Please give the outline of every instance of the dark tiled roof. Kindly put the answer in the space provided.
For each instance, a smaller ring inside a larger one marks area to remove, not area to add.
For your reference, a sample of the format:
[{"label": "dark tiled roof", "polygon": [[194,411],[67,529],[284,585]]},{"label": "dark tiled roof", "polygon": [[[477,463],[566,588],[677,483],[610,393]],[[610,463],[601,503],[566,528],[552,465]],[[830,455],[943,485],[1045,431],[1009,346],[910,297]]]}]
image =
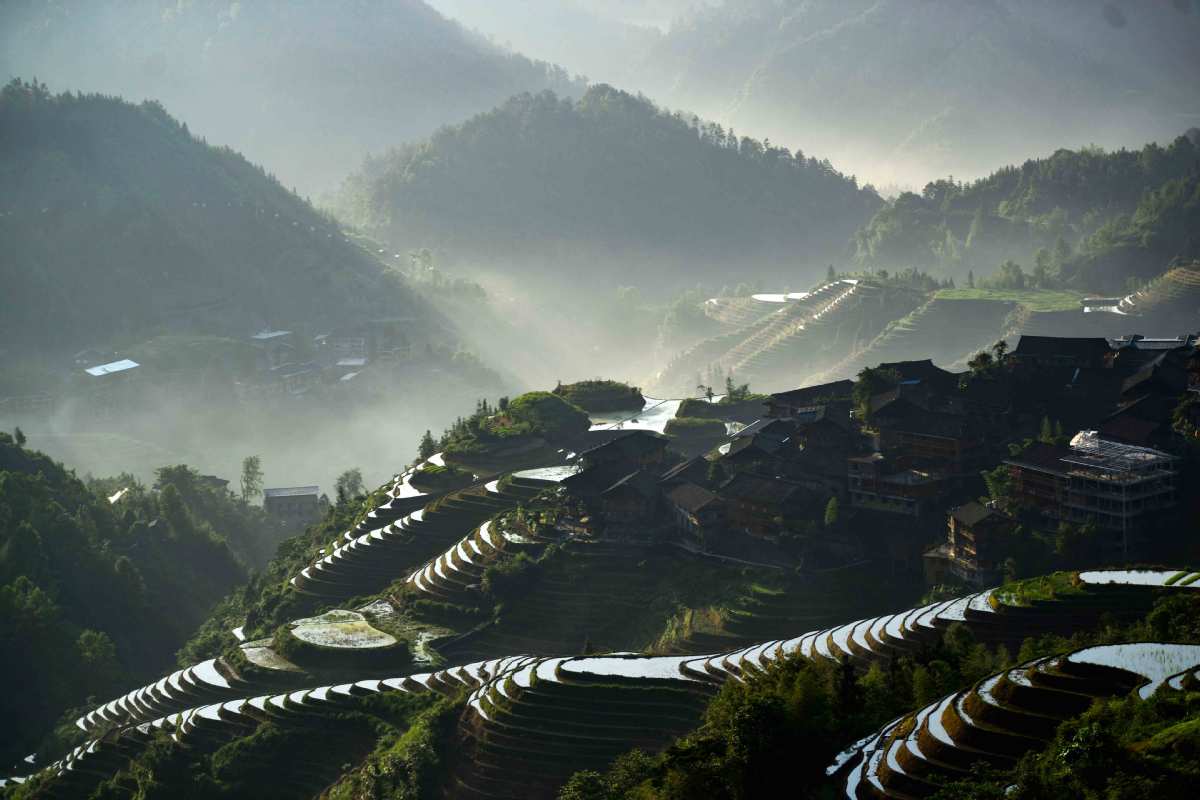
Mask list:
[{"label": "dark tiled roof", "polygon": [[957,507],[951,511],[951,515],[960,523],[968,527],[973,526],[993,515],[996,512],[977,502],[973,501]]},{"label": "dark tiled roof", "polygon": [[707,475],[710,463],[701,456],[695,456],[673,466],[660,476],[660,482],[667,482],[685,480],[694,480],[698,477],[702,479]]},{"label": "dark tiled roof", "polygon": [[958,377],[957,375],[934,365],[931,359],[881,363],[878,368],[882,370],[894,371],[900,375],[902,381],[924,381],[936,388],[941,389],[957,385]]},{"label": "dark tiled roof", "polygon": [[719,501],[719,497],[712,492],[693,483],[688,482],[675,487],[667,496],[671,503],[687,511],[695,513],[715,502]]},{"label": "dark tiled roof", "polygon": [[728,450],[724,453],[723,458],[732,458],[738,456],[745,458],[762,457],[768,457],[774,454],[782,448],[783,443],[769,436],[749,436],[741,438],[736,438],[731,442]]},{"label": "dark tiled roof", "polygon": [[755,436],[760,434],[780,441],[785,441],[795,433],[795,427],[787,421],[779,419],[761,418],[743,428],[734,434],[734,438],[743,438]]},{"label": "dark tiled roof", "polygon": [[590,447],[580,452],[579,457],[589,457],[615,455],[629,456],[663,449],[669,439],[662,435],[648,430],[635,430],[625,432],[601,444]]},{"label": "dark tiled roof", "polygon": [[801,429],[819,422],[829,422],[847,430],[851,428],[851,410],[849,402],[842,401],[824,404],[796,415],[793,421],[796,427]]},{"label": "dark tiled roof", "polygon": [[919,407],[905,399],[897,399],[875,412],[871,420],[880,430],[891,430],[907,433],[948,438],[964,438],[970,433],[967,419],[960,415],[930,411]]},{"label": "dark tiled roof", "polygon": [[777,478],[762,476],[751,473],[739,473],[730,479],[720,487],[719,496],[767,505],[785,503],[801,491],[800,485]]},{"label": "dark tiled roof", "polygon": [[853,389],[853,382],[848,379],[834,382],[777,393],[770,395],[771,399],[777,404],[795,407],[800,407],[817,404],[823,400],[850,397]]},{"label": "dark tiled roof", "polygon": [[1107,339],[1100,337],[1055,337],[1022,335],[1013,354],[1019,356],[1046,357],[1058,357],[1063,356],[1088,359],[1098,359],[1110,353],[1112,349]]},{"label": "dark tiled roof", "polygon": [[646,498],[652,498],[657,496],[658,488],[658,482],[655,476],[646,470],[637,470],[620,478],[601,492],[601,496],[608,495],[622,489],[630,489]]}]

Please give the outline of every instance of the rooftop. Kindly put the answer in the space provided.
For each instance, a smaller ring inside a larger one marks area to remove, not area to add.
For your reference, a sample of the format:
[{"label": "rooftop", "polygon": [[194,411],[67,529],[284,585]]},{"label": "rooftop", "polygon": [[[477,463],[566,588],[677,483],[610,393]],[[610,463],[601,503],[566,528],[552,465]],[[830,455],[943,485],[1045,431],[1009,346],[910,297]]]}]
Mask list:
[{"label": "rooftop", "polygon": [[1098,432],[1094,431],[1080,431],[1071,439],[1071,453],[1062,459],[1067,463],[1110,472],[1127,472],[1138,471],[1157,466],[1165,466],[1175,459],[1172,455],[1151,448],[1119,443],[1101,438]]},{"label": "rooftop", "polygon": [[319,492],[319,487],[315,485],[311,486],[285,487],[268,488],[264,490],[264,496],[273,498],[278,497],[317,496]]},{"label": "rooftop", "polygon": [[676,487],[666,496],[673,504],[690,512],[696,512],[719,500],[718,496],[712,492],[693,483],[687,482]]},{"label": "rooftop", "polygon": [[1112,351],[1108,340],[1102,337],[1057,337],[1022,335],[1013,354],[1017,356],[1049,357],[1062,356],[1089,358],[1101,358]]},{"label": "rooftop", "polygon": [[821,400],[836,398],[850,397],[853,390],[853,380],[842,380],[833,382],[776,393],[770,395],[772,401],[782,405],[795,406],[817,405]]},{"label": "rooftop", "polygon": [[267,341],[291,335],[291,331],[279,330],[264,330],[250,336],[253,339],[259,341]]},{"label": "rooftop", "polygon": [[969,527],[975,525],[993,515],[993,511],[982,504],[978,502],[972,501],[952,509],[951,514],[959,523]]},{"label": "rooftop", "polygon": [[120,360],[88,368],[84,371],[89,375],[97,377],[126,371],[141,366],[138,363],[129,359]]}]

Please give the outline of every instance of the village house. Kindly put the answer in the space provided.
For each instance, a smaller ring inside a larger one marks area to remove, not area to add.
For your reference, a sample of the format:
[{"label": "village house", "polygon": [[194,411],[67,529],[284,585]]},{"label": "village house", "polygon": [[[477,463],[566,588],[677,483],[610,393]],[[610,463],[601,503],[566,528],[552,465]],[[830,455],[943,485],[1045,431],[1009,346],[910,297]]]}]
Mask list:
[{"label": "village house", "polygon": [[725,501],[728,522],[731,529],[755,536],[764,537],[776,535],[789,518],[800,516],[808,494],[799,484],[776,477],[768,477],[746,472],[736,474],[720,486],[718,493],[721,499]]},{"label": "village house", "polygon": [[619,464],[630,467],[626,473],[638,468],[659,465],[663,462],[669,440],[663,435],[647,430],[624,431],[606,442],[579,452],[579,458],[585,470],[608,464]]},{"label": "village house", "polygon": [[772,394],[765,401],[767,418],[790,419],[806,412],[814,407],[836,400],[849,400],[852,394],[854,383],[849,379]]},{"label": "village house", "polygon": [[928,468],[919,468],[907,457],[890,457],[882,453],[876,452],[871,454],[849,457],[846,463],[848,489],[851,505],[860,508],[917,517],[922,516],[938,506],[946,485],[946,478],[941,472]]},{"label": "village house", "polygon": [[289,528],[300,528],[314,523],[319,520],[324,510],[322,501],[318,486],[268,488],[264,490],[263,508],[266,513],[282,525]]},{"label": "village house", "polygon": [[980,458],[984,455],[979,437],[973,432],[970,419],[966,415],[929,410],[902,396],[896,396],[872,413],[871,424],[878,432],[878,449],[884,453],[905,456],[911,459],[938,463],[948,475],[960,475],[978,468]]},{"label": "village house", "polygon": [[660,494],[657,477],[648,470],[640,469],[618,479],[599,493],[599,514],[603,523],[605,536],[649,536],[654,528],[653,521],[657,511]]},{"label": "village house", "polygon": [[725,509],[720,497],[702,486],[689,482],[683,482],[670,489],[665,498],[666,504],[675,525],[683,534],[693,540],[702,547],[707,548],[711,536],[721,528],[725,520]]},{"label": "village house", "polygon": [[1016,348],[1009,354],[1009,358],[1020,365],[1039,368],[1060,367],[1085,368],[1103,368],[1109,366],[1113,350],[1107,339],[1100,337],[1056,337],[1021,335]]},{"label": "village house", "polygon": [[924,559],[927,584],[942,584],[948,578],[980,588],[1001,583],[1006,540],[1016,528],[1016,523],[1008,517],[977,502],[972,501],[951,510],[947,519],[947,538],[945,542],[927,552]]}]

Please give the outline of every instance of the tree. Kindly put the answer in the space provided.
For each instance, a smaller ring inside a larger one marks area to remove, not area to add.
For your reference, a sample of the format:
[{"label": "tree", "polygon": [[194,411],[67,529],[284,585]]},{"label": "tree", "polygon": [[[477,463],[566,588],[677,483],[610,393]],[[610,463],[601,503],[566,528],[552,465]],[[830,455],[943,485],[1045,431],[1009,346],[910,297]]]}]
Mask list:
[{"label": "tree", "polygon": [[711,385],[706,385],[702,383],[698,383],[696,387],[698,392],[699,392],[711,403],[715,395],[715,393]]},{"label": "tree", "polygon": [[418,456],[420,461],[425,461],[436,453],[437,449],[437,444],[432,436],[431,431],[427,429],[420,440],[418,448]]},{"label": "tree", "polygon": [[261,458],[256,455],[246,457],[242,462],[241,491],[242,499],[247,502],[261,495],[263,488],[263,472],[261,466]]},{"label": "tree", "polygon": [[1052,444],[1054,441],[1054,437],[1052,424],[1048,416],[1044,416],[1041,424],[1038,441],[1047,444]]},{"label": "tree", "polygon": [[24,433],[20,427],[16,427],[14,431],[14,439],[16,443],[19,447],[23,447],[26,443],[26,437]]},{"label": "tree", "polygon": [[837,274],[833,266],[829,264],[827,272],[827,280],[831,282],[837,279]]},{"label": "tree", "polygon": [[1008,351],[1008,345],[1006,340],[1002,339],[996,342],[992,347],[995,359],[999,363],[1003,361]]},{"label": "tree", "polygon": [[975,281],[975,277],[973,271],[969,269],[967,279],[967,286],[972,289],[976,288]]},{"label": "tree", "polygon": [[360,469],[354,468],[342,472],[338,477],[335,486],[339,505],[340,504],[364,494],[363,476]]},{"label": "tree", "polygon": [[987,373],[991,370],[995,363],[993,356],[990,352],[984,350],[975,354],[967,363],[972,375],[982,375]]},{"label": "tree", "polygon": [[836,495],[830,497],[825,509],[824,516],[824,525],[828,528],[834,527],[838,523],[839,517],[839,503]]}]

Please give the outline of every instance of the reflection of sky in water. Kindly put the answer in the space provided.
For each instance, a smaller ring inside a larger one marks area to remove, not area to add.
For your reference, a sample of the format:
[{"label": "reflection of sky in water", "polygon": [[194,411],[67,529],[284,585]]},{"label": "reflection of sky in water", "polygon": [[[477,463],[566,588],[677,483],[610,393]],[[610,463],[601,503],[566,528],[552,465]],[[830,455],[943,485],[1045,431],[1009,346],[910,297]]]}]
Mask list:
[{"label": "reflection of sky in water", "polygon": [[649,430],[662,433],[668,420],[674,417],[682,400],[664,400],[647,397],[645,405],[641,412],[633,413],[627,411],[599,413],[591,414],[592,430],[616,429],[625,430]]}]

